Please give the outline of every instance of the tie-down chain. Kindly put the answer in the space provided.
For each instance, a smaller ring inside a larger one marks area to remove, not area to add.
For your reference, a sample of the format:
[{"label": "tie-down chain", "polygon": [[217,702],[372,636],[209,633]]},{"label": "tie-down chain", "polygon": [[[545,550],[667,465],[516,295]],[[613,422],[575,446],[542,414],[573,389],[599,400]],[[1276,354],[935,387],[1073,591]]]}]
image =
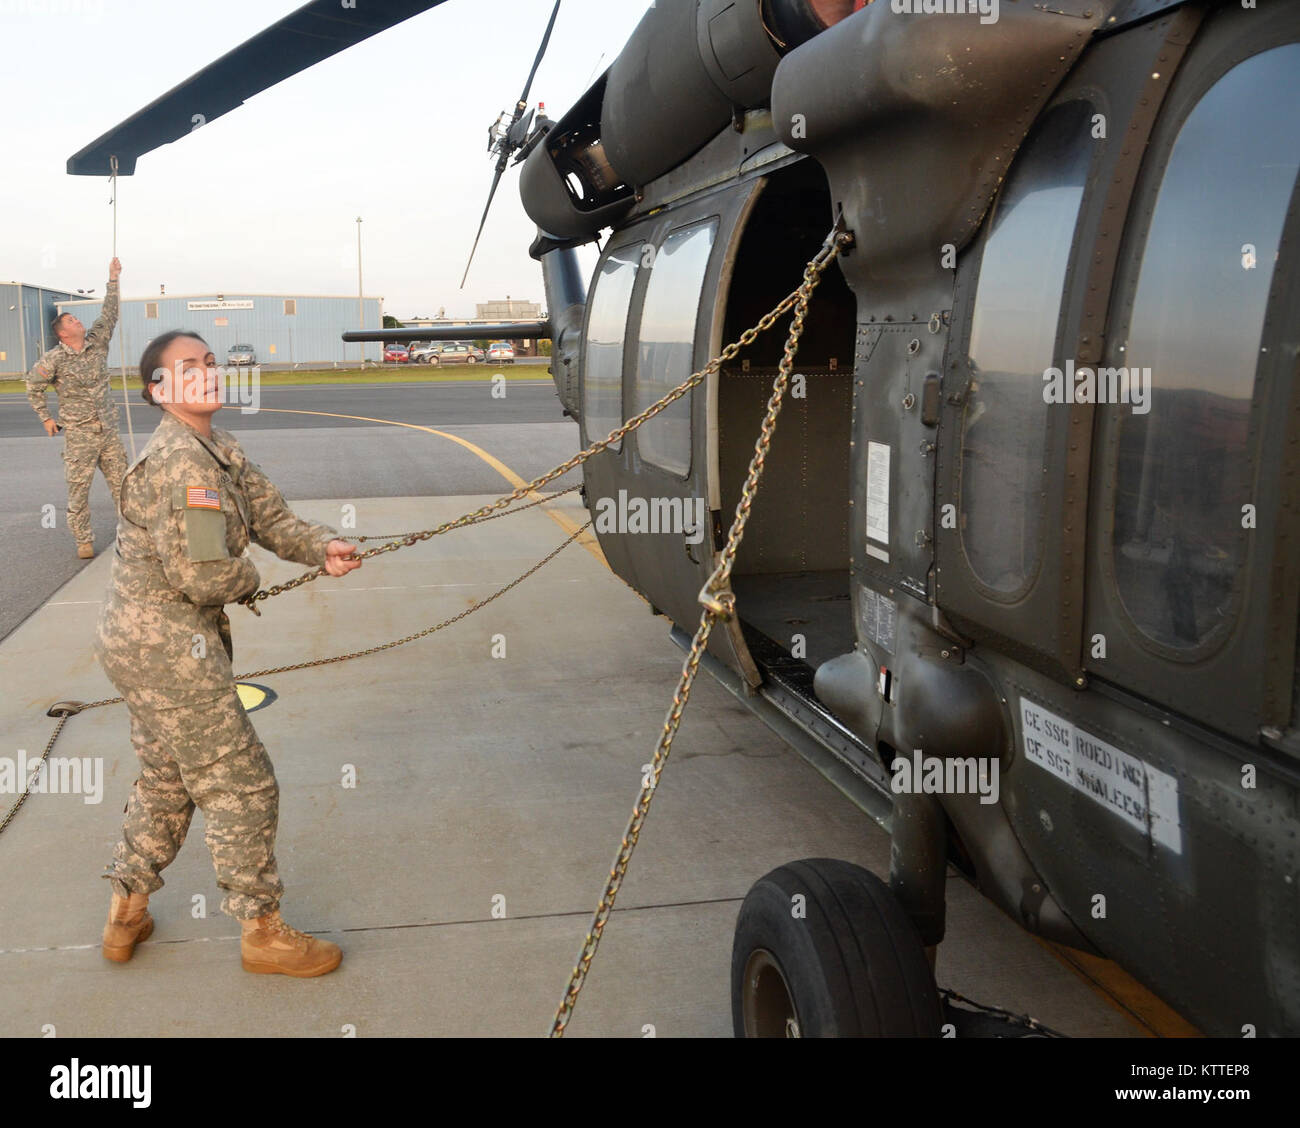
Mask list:
[{"label": "tie-down chain", "polygon": [[[840,217],[816,256],[806,266],[801,285],[701,369],[636,416],[563,463],[488,505],[428,530],[407,534],[356,538],[361,541],[388,540],[386,545],[357,554],[359,560],[395,551],[460,528],[521,512],[579,488],[575,486],[548,497],[536,497],[525,505],[503,511],[617,443],[721,369],[787,313],[794,311],[782,358],[734,517],[717,565],[698,595],[704,609],[689,651],[644,784],[637,799],[577,961],[550,1030],[550,1037],[563,1037],[626,872],[681,721],[708,640],[716,622],[733,618],[736,598],[730,587],[730,578],[762,476],[814,291],[831,262],[855,243]],[[460,621],[507,593],[547,564],[591,526],[590,520],[530,569],[492,595],[455,616],[410,636],[360,651],[244,674],[241,678],[261,677],[343,662],[385,651],[423,638]],[[71,715],[124,701],[117,697],[89,703],[59,701],[47,714],[59,719],[27,786],[0,823],[2,834],[27,798],[37,776]],[[297,578],[251,594],[238,601],[260,616],[256,603],[310,583],[327,573],[322,567]]]}]

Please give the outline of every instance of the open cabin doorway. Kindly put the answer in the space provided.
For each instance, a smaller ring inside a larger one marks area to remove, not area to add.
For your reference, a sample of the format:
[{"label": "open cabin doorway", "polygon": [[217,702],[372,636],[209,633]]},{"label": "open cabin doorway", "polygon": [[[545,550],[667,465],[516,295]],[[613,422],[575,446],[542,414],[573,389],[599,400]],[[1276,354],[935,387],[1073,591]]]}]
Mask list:
[{"label": "open cabin doorway", "polygon": [[[856,302],[837,267],[830,268],[817,286],[793,370],[801,377],[787,394],[733,574],[738,616],[749,652],[759,667],[802,673],[811,694],[812,674],[821,663],[853,649],[855,638],[850,591],[850,480]],[[812,160],[806,160],[773,175],[754,206],[738,250],[727,302],[723,340],[734,340],[793,289],[828,232],[833,212],[824,174]],[[783,352],[791,318],[787,317],[720,372],[717,385],[716,444],[723,530],[732,521]]]}]

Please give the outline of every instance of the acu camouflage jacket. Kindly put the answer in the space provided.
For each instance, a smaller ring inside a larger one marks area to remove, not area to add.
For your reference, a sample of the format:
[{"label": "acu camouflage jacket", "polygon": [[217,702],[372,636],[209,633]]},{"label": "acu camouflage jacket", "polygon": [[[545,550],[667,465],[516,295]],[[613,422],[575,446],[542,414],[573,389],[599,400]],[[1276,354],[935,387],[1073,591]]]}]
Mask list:
[{"label": "acu camouflage jacket", "polygon": [[[168,412],[123,481],[117,543],[108,594],[100,618],[97,650],[102,666],[117,685],[141,683],[161,689],[175,704],[228,689],[231,679],[229,628],[222,606],[257,590],[258,570],[246,550],[251,540],[288,560],[313,567],[325,564],[327,544],[338,535],[326,526],[300,519],[289,509],[278,489],[244,453],[233,435],[214,428],[208,439]],[[207,646],[194,650],[198,635],[206,637]]]},{"label": "acu camouflage jacket", "polygon": [[61,341],[42,355],[27,378],[27,395],[41,422],[51,419],[47,404],[48,391],[52,388],[58,396],[58,420],[64,427],[100,422],[107,428],[116,429],[118,418],[117,408],[112,399],[107,362],[108,348],[118,319],[119,307],[119,283],[109,282],[101,314],[87,334],[82,350],[76,352]]}]

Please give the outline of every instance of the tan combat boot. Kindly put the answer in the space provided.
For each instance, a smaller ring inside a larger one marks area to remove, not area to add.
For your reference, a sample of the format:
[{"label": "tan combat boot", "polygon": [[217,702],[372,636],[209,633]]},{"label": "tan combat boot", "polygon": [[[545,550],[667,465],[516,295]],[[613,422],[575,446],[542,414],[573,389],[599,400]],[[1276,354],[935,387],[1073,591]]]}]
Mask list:
[{"label": "tan combat boot", "polygon": [[113,893],[109,916],[102,936],[102,953],[105,958],[115,962],[125,962],[131,959],[136,944],[145,940],[153,933],[154,921],[147,911],[148,894],[131,893],[128,899]]},{"label": "tan combat boot", "polygon": [[92,559],[94,556],[94,550],[93,543],[80,543],[77,548],[77,555],[79,559]]},{"label": "tan combat boot", "polygon": [[259,918],[241,921],[241,957],[244,970],[259,974],[283,974],[294,977],[305,978],[327,974],[339,966],[343,954],[338,945],[314,937],[290,927],[283,920],[278,909]]}]

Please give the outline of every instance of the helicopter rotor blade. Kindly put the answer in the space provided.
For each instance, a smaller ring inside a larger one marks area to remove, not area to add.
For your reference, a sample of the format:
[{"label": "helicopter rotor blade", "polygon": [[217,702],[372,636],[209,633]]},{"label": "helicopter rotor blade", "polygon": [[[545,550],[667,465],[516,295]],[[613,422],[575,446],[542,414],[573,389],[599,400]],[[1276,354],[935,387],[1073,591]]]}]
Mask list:
[{"label": "helicopter rotor blade", "polygon": [[480,224],[465,270],[460,287],[463,291],[467,280],[469,271],[485,226],[491,206],[505,170],[504,160],[498,164]]},{"label": "helicopter rotor blade", "polygon": [[[561,0],[556,0],[548,25],[518,104],[521,107],[526,107],[533,82],[547,51],[561,5]],[[516,119],[522,110],[516,112]]]},{"label": "helicopter rotor blade", "polygon": [[[499,154],[492,184],[480,224],[465,270],[460,287],[463,290],[496,193],[511,156],[522,144],[525,138],[518,136],[518,128],[527,108],[529,95],[534,80],[547,51],[557,19],[562,0],[556,0],[545,32],[520,98],[516,105],[499,147]],[[530,124],[533,115],[528,114]]]},{"label": "helicopter rotor blade", "polygon": [[137,158],[184,136],[243,104],[247,99],[332,56],[414,16],[442,4],[447,0],[387,0],[379,5],[341,6],[338,0],[312,0],[209,65],[105,133],[70,158],[66,164],[69,175],[109,176],[112,156],[118,157],[118,175],[133,175]]}]

